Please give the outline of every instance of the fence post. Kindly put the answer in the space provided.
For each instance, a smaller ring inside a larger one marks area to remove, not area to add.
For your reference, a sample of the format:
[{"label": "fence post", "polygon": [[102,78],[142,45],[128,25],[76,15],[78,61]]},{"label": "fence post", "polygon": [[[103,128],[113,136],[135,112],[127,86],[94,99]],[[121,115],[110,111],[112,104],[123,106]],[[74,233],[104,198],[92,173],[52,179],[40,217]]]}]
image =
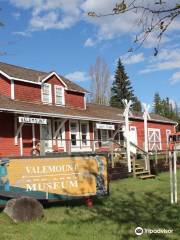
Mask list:
[{"label": "fence post", "polygon": [[173,164],[174,170],[174,202],[177,203],[177,170],[176,172],[177,166],[177,156],[176,145],[175,143],[174,150],[174,159],[172,160],[174,160]]},{"label": "fence post", "polygon": [[136,174],[135,163],[135,157],[134,153],[132,158],[133,170],[133,177],[136,178]]},{"label": "fence post", "polygon": [[149,172],[150,174],[151,172],[150,163],[149,154],[147,154],[146,157],[147,165],[147,169]]},{"label": "fence post", "polygon": [[70,139],[66,140],[68,141],[68,154],[71,155],[71,140]]},{"label": "fence post", "polygon": [[113,141],[111,141],[111,167],[114,168],[114,160],[113,147]]},{"label": "fence post", "polygon": [[173,191],[173,177],[172,162],[172,154],[170,151],[169,156],[169,164],[170,178],[170,189],[171,203],[172,205],[174,202],[174,198],[173,194],[174,196]]}]

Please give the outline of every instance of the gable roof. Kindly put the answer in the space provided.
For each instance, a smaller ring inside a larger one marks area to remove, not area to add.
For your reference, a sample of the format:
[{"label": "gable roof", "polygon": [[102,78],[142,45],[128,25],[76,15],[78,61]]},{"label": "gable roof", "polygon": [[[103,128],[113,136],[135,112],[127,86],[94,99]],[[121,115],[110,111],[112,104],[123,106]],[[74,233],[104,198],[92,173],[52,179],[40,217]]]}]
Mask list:
[{"label": "gable roof", "polygon": [[[46,78],[54,72],[45,72],[31,69],[17,66],[1,62],[0,63],[0,70],[11,77],[12,78],[26,80],[28,80],[33,83],[41,83],[42,80]],[[70,80],[65,78],[65,77],[58,75],[61,80],[62,78],[62,80],[67,87],[68,90],[86,93],[86,92],[89,92],[75,83],[70,81]]]},{"label": "gable roof", "polygon": [[[10,112],[14,113],[34,115],[54,117],[64,118],[77,119],[97,121],[103,122],[114,123],[124,123],[123,110],[118,108],[96,104],[87,104],[87,108],[83,110],[81,109],[66,107],[57,106],[40,103],[25,102],[17,100],[13,100],[7,97],[0,94],[0,111]],[[155,122],[166,123],[175,125],[177,123],[173,121],[161,116],[152,114],[150,121]],[[143,120],[142,113],[138,115],[134,115],[130,120],[136,119]]]}]

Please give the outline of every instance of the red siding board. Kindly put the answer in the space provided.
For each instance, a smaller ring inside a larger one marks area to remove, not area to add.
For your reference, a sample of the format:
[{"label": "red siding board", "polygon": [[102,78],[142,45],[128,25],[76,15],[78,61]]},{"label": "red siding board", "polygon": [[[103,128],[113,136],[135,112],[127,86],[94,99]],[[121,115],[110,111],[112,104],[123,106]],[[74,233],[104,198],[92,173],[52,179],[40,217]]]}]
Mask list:
[{"label": "red siding board", "polygon": [[65,124],[65,132],[66,146],[66,151],[67,153],[70,149],[70,135],[69,124],[69,120],[67,120]]},{"label": "red siding board", "polygon": [[65,103],[67,106],[80,108],[84,109],[85,108],[84,103],[84,93],[73,92],[71,91],[66,91],[65,94]]},{"label": "red siding board", "polygon": [[20,147],[18,144],[17,147],[14,143],[14,116],[11,114],[0,113],[0,155],[3,156],[19,156],[20,154]]},{"label": "red siding board", "polygon": [[29,83],[19,82],[20,81],[15,81],[14,83],[15,99],[18,100],[34,102],[41,102],[41,87],[37,85]]},{"label": "red siding board", "polygon": [[8,97],[11,97],[11,84],[10,80],[6,79],[4,76],[0,75],[0,93]]},{"label": "red siding board", "polygon": [[23,126],[22,129],[22,133],[23,149],[23,155],[26,156],[30,156],[30,153],[33,146],[32,139],[32,126],[31,124],[27,124]]}]

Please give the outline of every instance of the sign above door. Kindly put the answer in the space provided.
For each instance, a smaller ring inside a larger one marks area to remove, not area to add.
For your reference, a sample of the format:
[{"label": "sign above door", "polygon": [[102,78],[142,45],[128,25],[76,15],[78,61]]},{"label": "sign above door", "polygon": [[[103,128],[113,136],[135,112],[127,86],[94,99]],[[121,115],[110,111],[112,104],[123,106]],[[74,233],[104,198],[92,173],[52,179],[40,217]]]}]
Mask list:
[{"label": "sign above door", "polygon": [[46,125],[47,123],[47,119],[37,118],[24,117],[20,116],[18,119],[20,123],[24,123],[37,124]]},{"label": "sign above door", "polygon": [[115,126],[114,125],[106,124],[102,124],[96,123],[96,128],[99,129],[113,130],[115,130]]}]

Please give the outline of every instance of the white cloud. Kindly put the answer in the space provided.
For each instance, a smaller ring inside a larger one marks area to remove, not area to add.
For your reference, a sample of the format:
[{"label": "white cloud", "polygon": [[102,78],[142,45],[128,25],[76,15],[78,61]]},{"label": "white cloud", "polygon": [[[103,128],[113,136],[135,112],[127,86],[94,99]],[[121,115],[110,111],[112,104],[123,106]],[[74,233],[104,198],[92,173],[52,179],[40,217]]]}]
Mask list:
[{"label": "white cloud", "polygon": [[178,49],[174,48],[176,49],[164,49],[160,51],[157,57],[154,57],[148,61],[151,62],[148,64],[144,70],[143,70],[139,72],[143,74],[147,73],[159,71],[166,70],[180,69],[180,49],[176,48]]},{"label": "white cloud", "polygon": [[128,53],[122,56],[121,57],[122,62],[125,64],[134,64],[144,61],[145,57],[144,59],[144,54],[142,53],[131,55],[133,54]]},{"label": "white cloud", "polygon": [[179,72],[175,72],[172,76],[170,80],[171,84],[175,84],[180,82],[180,70]]},{"label": "white cloud", "polygon": [[83,0],[65,0],[67,1],[59,0],[31,0],[27,1],[21,0],[10,0],[10,2],[19,8],[31,10],[32,14],[31,18],[29,22],[29,30],[33,31],[36,30],[58,29],[63,29],[68,28],[76,24],[80,19],[81,15],[81,11],[79,7],[79,6],[82,1]]},{"label": "white cloud", "polygon": [[24,37],[31,37],[31,33],[27,31],[22,32],[24,31],[14,31],[16,32],[12,32],[12,34],[17,35]]},{"label": "white cloud", "polygon": [[91,47],[95,45],[96,43],[93,39],[89,38],[85,41],[84,46],[87,47]]},{"label": "white cloud", "polygon": [[71,80],[71,81],[78,82],[84,82],[89,80],[89,77],[87,73],[85,72],[80,71],[77,71],[70,73],[64,76],[67,78]]},{"label": "white cloud", "polygon": [[[111,13],[115,5],[119,1],[115,0],[59,0],[9,0],[11,4],[12,4],[18,8],[31,11],[31,18],[29,21],[29,25],[28,30],[31,31],[39,30],[56,29],[66,29],[71,27],[82,20],[90,24],[95,27],[95,32],[94,36],[86,40],[85,45],[89,47],[94,45],[104,40],[109,40],[123,36],[124,34],[128,35],[133,38],[136,33],[137,35],[140,31],[140,26],[137,24],[142,12],[137,13],[130,11],[129,12],[113,16],[104,17],[98,18],[92,18],[86,15],[90,11],[95,11],[97,14],[102,13],[102,14]],[[152,35],[147,40],[145,47],[149,47],[154,46],[156,41],[156,37]],[[136,0],[136,3],[141,3],[149,5],[155,3],[150,0]],[[179,29],[179,21],[175,21],[175,24],[172,24],[170,29],[175,30]],[[174,0],[169,1],[171,2],[165,3],[173,6],[178,1]],[[169,41],[169,37],[163,37],[162,42],[166,42]],[[132,0],[128,0],[125,2],[132,2]],[[170,38],[174,37],[172,33]],[[158,5],[155,7],[158,8]]]}]

